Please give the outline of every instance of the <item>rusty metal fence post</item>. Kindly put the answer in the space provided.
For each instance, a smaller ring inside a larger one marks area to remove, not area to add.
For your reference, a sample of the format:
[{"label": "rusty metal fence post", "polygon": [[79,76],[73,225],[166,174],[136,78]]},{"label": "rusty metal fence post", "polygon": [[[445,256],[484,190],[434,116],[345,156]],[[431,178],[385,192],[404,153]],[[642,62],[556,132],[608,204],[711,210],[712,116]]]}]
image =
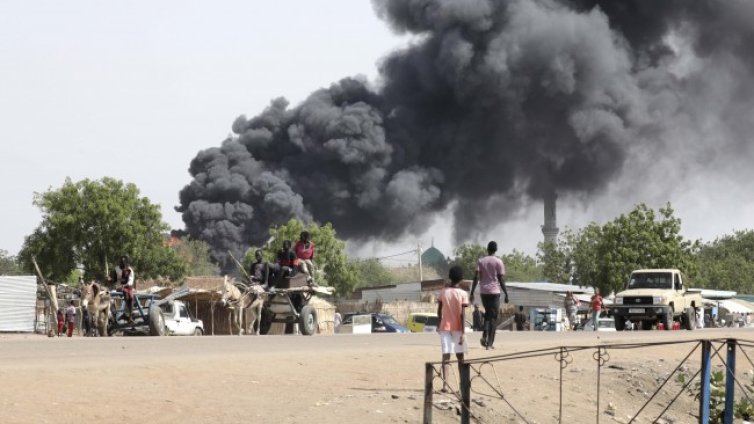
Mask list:
[{"label": "rusty metal fence post", "polygon": [[434,367],[432,363],[427,362],[425,365],[425,380],[424,397],[423,420],[423,424],[432,424],[433,392]]},{"label": "rusty metal fence post", "polygon": [[461,424],[470,424],[470,409],[471,379],[470,364],[465,361],[459,364],[460,370],[460,388],[462,405],[461,406]]}]

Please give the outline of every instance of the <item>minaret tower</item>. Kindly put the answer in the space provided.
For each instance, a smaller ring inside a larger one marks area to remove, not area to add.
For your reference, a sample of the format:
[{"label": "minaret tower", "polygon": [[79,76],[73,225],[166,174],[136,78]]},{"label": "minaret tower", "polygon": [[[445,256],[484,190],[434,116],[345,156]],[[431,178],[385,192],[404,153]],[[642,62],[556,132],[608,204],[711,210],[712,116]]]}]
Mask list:
[{"label": "minaret tower", "polygon": [[542,227],[542,234],[543,232],[545,242],[557,243],[557,238],[559,231],[556,221],[556,203],[557,195],[554,190],[550,190],[545,196],[544,201],[544,224]]}]

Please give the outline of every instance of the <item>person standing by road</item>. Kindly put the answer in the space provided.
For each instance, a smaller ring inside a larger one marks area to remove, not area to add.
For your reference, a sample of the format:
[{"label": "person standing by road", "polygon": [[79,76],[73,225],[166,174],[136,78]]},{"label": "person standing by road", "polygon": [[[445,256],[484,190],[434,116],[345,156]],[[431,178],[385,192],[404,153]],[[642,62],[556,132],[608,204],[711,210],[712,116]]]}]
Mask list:
[{"label": "person standing by road", "polygon": [[591,298],[591,302],[590,305],[592,313],[593,330],[596,331],[598,330],[599,317],[603,308],[603,298],[601,297],[599,288],[595,288],[594,294]]},{"label": "person standing by road", "polygon": [[64,331],[65,321],[65,317],[63,309],[58,308],[56,315],[57,325],[57,334],[59,338],[63,333]]},{"label": "person standing by road", "polygon": [[526,319],[526,315],[524,314],[524,310],[523,306],[519,306],[518,310],[514,315],[514,320],[516,328],[516,331],[524,331],[525,327]]},{"label": "person standing by road", "polygon": [[76,308],[72,299],[69,305],[66,309],[65,316],[65,320],[67,324],[67,337],[72,337],[73,331],[75,326],[76,318]]},{"label": "person standing by road", "polygon": [[474,331],[482,331],[484,326],[484,316],[480,309],[478,304],[474,304],[474,309],[472,315],[472,326]]},{"label": "person standing by road", "polygon": [[494,343],[500,305],[500,296],[501,290],[505,294],[504,301],[507,304],[509,300],[505,284],[505,268],[502,260],[495,256],[497,249],[497,243],[494,241],[489,241],[487,248],[488,255],[479,259],[472,284],[471,293],[471,297],[473,300],[475,290],[479,282],[482,303],[485,310],[485,315],[483,335],[480,343],[487,349],[494,349]]},{"label": "person standing by road", "polygon": [[576,318],[580,301],[574,295],[572,291],[567,291],[564,301],[564,307],[567,315],[569,327],[570,330],[575,330],[576,324]]},{"label": "person standing by road", "polygon": [[469,296],[462,288],[458,287],[463,278],[463,269],[456,264],[449,271],[450,286],[443,288],[439,294],[437,312],[439,323],[437,330],[441,337],[443,392],[448,392],[450,388],[447,382],[447,378],[449,374],[449,363],[451,354],[455,354],[458,361],[459,373],[461,364],[464,359],[464,354],[468,352],[468,347],[465,340],[464,312],[469,303]]}]

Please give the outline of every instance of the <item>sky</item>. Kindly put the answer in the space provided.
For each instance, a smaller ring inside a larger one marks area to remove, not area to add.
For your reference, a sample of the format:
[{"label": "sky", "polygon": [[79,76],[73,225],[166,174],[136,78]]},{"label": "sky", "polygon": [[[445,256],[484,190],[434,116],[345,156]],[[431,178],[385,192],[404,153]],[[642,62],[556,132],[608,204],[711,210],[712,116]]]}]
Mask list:
[{"label": "sky", "polygon": [[314,90],[343,77],[360,74],[374,78],[378,59],[404,41],[376,18],[369,2],[336,0],[324,2],[277,1],[273,2],[230,1],[226,2],[147,1],[119,2],[79,1],[0,1],[0,177],[3,206],[0,210],[0,248],[14,254],[41,221],[41,213],[32,203],[34,193],[62,186],[67,176],[74,180],[112,177],[136,184],[151,201],[161,205],[164,220],[176,229],[184,227],[179,214],[174,211],[180,189],[191,181],[187,169],[197,151],[219,144],[231,131],[231,124],[238,115],[258,113],[275,97],[284,96],[295,104]]},{"label": "sky", "polygon": [[[393,50],[416,40],[407,35],[396,35],[376,15],[369,1],[333,0],[318,2],[285,1],[265,2],[232,1],[218,2],[174,1],[96,2],[98,1],[0,1],[0,196],[0,248],[14,255],[41,220],[40,211],[32,204],[34,193],[60,187],[68,176],[74,180],[112,177],[136,184],[142,194],[161,206],[164,220],[173,228],[183,228],[180,214],[174,211],[180,190],[191,181],[187,166],[200,150],[218,145],[229,135],[234,118],[242,114],[254,117],[276,97],[285,96],[294,106],[314,91],[346,76],[362,75],[374,81],[380,60]],[[562,195],[558,202],[558,226],[578,228],[592,221],[604,222],[642,202],[656,208],[670,201],[682,223],[684,237],[708,241],[734,230],[754,228],[754,201],[750,173],[736,172],[724,162],[705,155],[683,179],[663,180],[663,173],[652,167],[653,160],[663,167],[685,166],[674,162],[672,148],[659,157],[629,158],[622,171],[627,178],[617,178],[590,196]],[[542,205],[533,199],[481,233],[469,234],[468,241],[483,243],[490,239],[498,240],[502,251],[517,249],[533,254],[541,238]],[[432,243],[448,256],[456,244],[452,229],[452,212],[438,214],[426,233],[348,246],[356,256],[383,256]],[[739,154],[741,162],[750,163],[751,148]],[[636,179],[634,173],[651,173],[652,179]],[[475,209],[474,203],[455,207]]]}]

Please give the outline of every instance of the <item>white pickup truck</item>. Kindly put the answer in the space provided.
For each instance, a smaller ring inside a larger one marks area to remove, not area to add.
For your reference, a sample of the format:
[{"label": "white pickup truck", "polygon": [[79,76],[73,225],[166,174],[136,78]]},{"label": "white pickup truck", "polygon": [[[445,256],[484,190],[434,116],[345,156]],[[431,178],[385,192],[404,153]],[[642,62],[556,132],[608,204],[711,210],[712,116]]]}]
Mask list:
[{"label": "white pickup truck", "polygon": [[632,272],[624,291],[617,293],[613,304],[610,308],[615,319],[615,329],[622,332],[627,323],[641,323],[642,329],[651,329],[655,323],[662,323],[666,330],[670,330],[675,320],[679,321],[684,329],[693,330],[696,326],[695,309],[702,306],[701,290],[690,290],[684,283],[681,272],[677,269],[640,269]]},{"label": "white pickup truck", "polygon": [[203,321],[191,317],[188,307],[182,301],[174,300],[163,304],[160,307],[164,321],[164,335],[177,335],[202,336],[204,332]]}]

